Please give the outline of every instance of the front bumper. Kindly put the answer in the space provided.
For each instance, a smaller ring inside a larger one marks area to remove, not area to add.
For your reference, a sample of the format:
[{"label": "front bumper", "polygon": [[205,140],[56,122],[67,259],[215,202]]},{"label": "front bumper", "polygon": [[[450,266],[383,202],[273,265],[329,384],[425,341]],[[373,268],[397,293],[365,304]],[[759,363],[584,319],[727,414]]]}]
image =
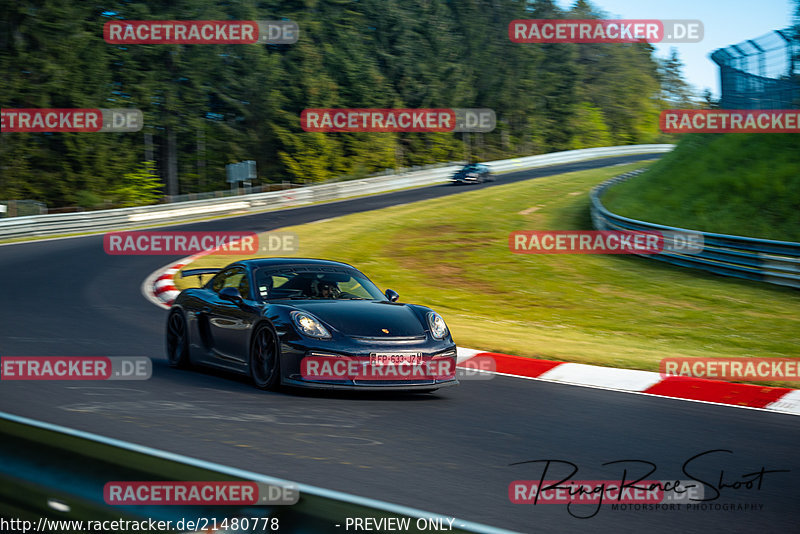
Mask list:
[{"label": "front bumper", "polygon": [[441,388],[454,386],[459,384],[457,379],[432,383],[403,383],[381,384],[371,384],[363,382],[358,384],[339,382],[316,381],[288,378],[283,378],[282,385],[294,387],[323,390],[329,390],[352,391],[358,390],[381,391],[397,391],[419,392],[432,391]]},{"label": "front bumper", "polygon": [[[321,341],[298,338],[291,340],[281,340],[281,366],[282,384],[291,386],[320,389],[360,390],[417,391],[431,390],[459,384],[455,374],[456,364],[456,346],[449,337],[445,340],[436,340],[428,336],[418,341],[406,341],[395,344],[383,340],[374,343],[349,339],[345,342],[330,340]],[[388,379],[365,378],[347,379],[313,378],[303,376],[301,365],[304,358],[310,357],[354,362],[358,365],[366,365],[370,360],[370,354],[378,352],[416,353],[421,356],[422,365],[445,365],[448,370],[452,369],[452,374],[427,376],[422,378]]]}]

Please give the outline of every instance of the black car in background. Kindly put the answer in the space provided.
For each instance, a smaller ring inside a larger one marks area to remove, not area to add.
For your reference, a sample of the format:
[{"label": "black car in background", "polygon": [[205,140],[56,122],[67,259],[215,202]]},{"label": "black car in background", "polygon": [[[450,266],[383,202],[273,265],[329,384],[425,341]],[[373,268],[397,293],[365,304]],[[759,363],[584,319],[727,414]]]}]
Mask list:
[{"label": "black car in background", "polygon": [[452,180],[454,184],[464,184],[481,183],[495,180],[488,166],[477,163],[473,163],[465,166],[454,174]]},{"label": "black car in background", "polygon": [[443,319],[428,307],[397,302],[398,294],[388,288],[384,294],[362,273],[350,265],[327,260],[292,258],[245,259],[221,269],[196,269],[183,271],[182,277],[216,273],[203,287],[186,289],[177,296],[168,315],[166,329],[167,357],[173,367],[201,364],[249,375],[260,389],[274,389],[281,385],[328,389],[379,389],[429,391],[459,383],[455,378],[456,346]]}]

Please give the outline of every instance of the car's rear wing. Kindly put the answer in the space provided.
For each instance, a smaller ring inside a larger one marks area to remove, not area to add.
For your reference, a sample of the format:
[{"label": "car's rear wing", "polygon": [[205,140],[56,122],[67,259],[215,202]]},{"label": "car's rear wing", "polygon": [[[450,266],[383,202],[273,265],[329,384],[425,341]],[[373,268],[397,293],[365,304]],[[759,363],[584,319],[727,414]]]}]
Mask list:
[{"label": "car's rear wing", "polygon": [[215,274],[223,269],[219,268],[203,268],[201,269],[190,269],[181,271],[181,277],[198,276],[208,274]]},{"label": "car's rear wing", "polygon": [[223,269],[220,268],[202,268],[198,269],[190,269],[181,271],[181,277],[183,278],[193,276],[198,276],[199,283],[202,285],[203,284],[203,280],[202,276],[208,274],[215,274]]}]

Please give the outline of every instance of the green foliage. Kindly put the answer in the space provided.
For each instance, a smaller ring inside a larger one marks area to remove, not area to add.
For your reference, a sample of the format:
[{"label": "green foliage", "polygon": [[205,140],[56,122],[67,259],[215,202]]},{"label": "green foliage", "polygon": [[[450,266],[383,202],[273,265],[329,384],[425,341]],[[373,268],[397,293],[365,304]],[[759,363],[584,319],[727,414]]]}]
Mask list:
[{"label": "green foliage", "polygon": [[605,124],[602,113],[597,107],[588,102],[581,102],[577,108],[573,124],[573,130],[577,133],[573,136],[571,148],[576,149],[609,146],[612,142],[611,134],[607,125]]},{"label": "green foliage", "polygon": [[161,190],[162,186],[158,177],[155,173],[155,164],[151,161],[144,161],[135,171],[124,174],[120,183],[117,187],[110,192],[113,198],[114,204],[123,207],[145,205],[157,203],[161,195]]},{"label": "green foliage", "polygon": [[694,107],[692,100],[691,101],[692,93],[691,86],[683,79],[682,74],[683,64],[678,55],[677,49],[672,48],[669,58],[659,60],[659,75],[661,80],[662,92],[662,104],[664,108],[682,109]]},{"label": "green foliage", "polygon": [[[512,43],[508,37],[508,21],[523,18],[599,17],[603,14],[584,0],[565,11],[550,0],[459,1],[345,0],[226,2],[215,0],[64,2],[57,0],[0,0],[0,70],[5,74],[0,93],[3,108],[43,107],[136,108],[143,110],[146,124],[142,132],[119,134],[7,134],[0,139],[0,198],[30,198],[45,201],[52,207],[78,203],[80,190],[105,198],[113,190],[132,203],[127,176],[140,174],[142,157],[156,161],[152,171],[164,187],[173,167],[178,194],[225,189],[225,164],[250,159],[256,160],[260,182],[291,180],[316,182],[342,176],[359,176],[386,169],[465,159],[492,160],[583,146],[648,142],[658,138],[659,74],[652,47],[645,45],[533,45]],[[309,108],[376,107],[493,108],[498,120],[496,131],[487,134],[355,133],[308,134],[300,129],[299,113]],[[111,45],[103,42],[103,23],[112,20],[269,20],[284,17],[297,21],[301,38],[293,45]]]},{"label": "green foliage", "polygon": [[800,165],[800,138],[795,134],[755,134],[694,134],[683,137],[676,149],[659,160],[645,175],[610,188],[602,200],[610,210],[621,215],[667,225],[711,232],[800,242],[800,175],[796,172]]},{"label": "green foliage", "polygon": [[104,201],[98,194],[91,191],[81,190],[76,193],[74,198],[77,205],[84,210],[89,210],[96,209],[104,205]]}]

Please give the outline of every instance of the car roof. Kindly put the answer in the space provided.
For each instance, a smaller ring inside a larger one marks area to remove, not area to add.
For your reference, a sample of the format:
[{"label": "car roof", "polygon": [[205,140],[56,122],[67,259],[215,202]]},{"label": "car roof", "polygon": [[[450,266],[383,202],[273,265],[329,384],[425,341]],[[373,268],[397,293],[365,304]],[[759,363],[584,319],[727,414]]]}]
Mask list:
[{"label": "car roof", "polygon": [[301,266],[338,267],[353,269],[358,270],[348,264],[340,262],[328,260],[311,258],[296,258],[272,257],[270,258],[255,258],[242,260],[235,263],[236,264],[248,266],[252,268]]}]

